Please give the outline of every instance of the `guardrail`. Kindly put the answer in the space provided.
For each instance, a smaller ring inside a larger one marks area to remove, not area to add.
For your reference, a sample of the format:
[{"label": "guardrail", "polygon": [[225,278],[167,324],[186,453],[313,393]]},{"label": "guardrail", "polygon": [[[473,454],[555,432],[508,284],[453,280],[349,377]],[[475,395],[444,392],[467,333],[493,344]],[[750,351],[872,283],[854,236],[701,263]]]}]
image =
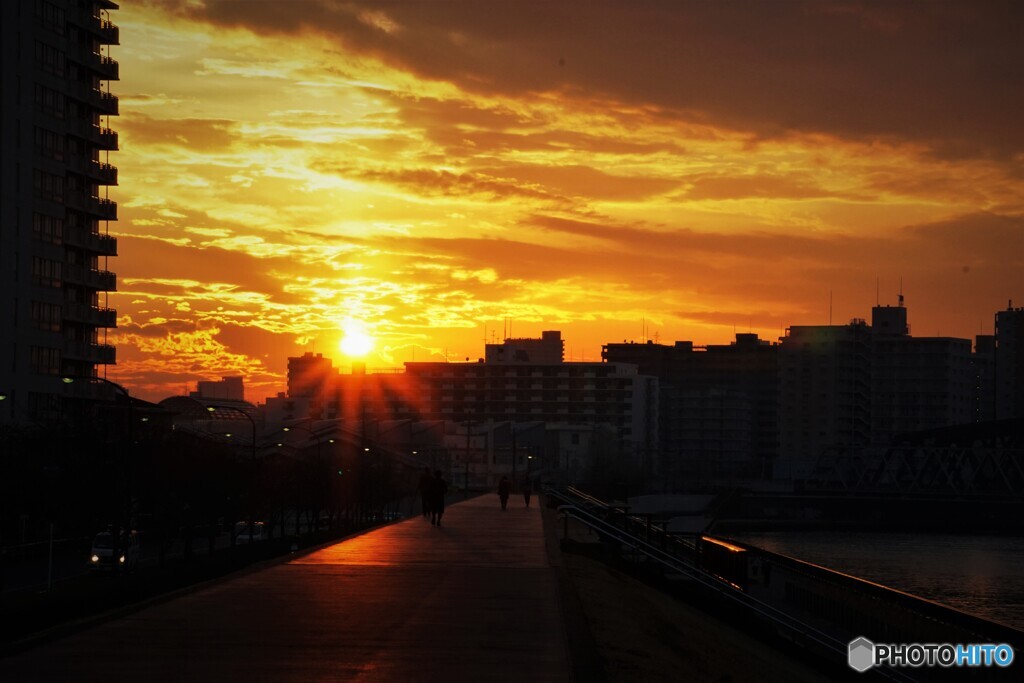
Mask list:
[{"label": "guardrail", "polygon": [[[769,624],[781,635],[795,643],[810,648],[834,661],[841,663],[846,661],[848,642],[752,596],[735,583],[703,566],[701,546],[704,542],[720,546],[730,546],[741,552],[746,550],[707,536],[700,536],[701,543],[689,542],[660,530],[655,535],[662,547],[651,542],[647,537],[651,530],[650,524],[638,517],[629,515],[626,507],[608,503],[571,487],[566,489],[546,488],[544,493],[563,503],[557,508],[567,521],[571,518],[591,529],[604,541],[617,544],[624,555],[631,556],[634,561],[639,561],[641,557],[660,566],[665,571],[681,576],[713,594],[738,606]],[[877,668],[872,672],[892,681],[908,682],[916,679],[894,669]],[[642,530],[642,536],[630,531],[638,527]]]}]

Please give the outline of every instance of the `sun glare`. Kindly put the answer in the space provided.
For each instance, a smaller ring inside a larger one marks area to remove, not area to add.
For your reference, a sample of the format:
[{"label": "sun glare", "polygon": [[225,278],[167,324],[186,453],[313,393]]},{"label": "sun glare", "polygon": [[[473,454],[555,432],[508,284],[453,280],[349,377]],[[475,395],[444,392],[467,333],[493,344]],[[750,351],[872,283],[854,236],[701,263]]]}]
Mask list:
[{"label": "sun glare", "polygon": [[373,349],[373,339],[365,333],[358,331],[347,331],[340,343],[340,349],[346,355],[352,357],[363,357]]}]

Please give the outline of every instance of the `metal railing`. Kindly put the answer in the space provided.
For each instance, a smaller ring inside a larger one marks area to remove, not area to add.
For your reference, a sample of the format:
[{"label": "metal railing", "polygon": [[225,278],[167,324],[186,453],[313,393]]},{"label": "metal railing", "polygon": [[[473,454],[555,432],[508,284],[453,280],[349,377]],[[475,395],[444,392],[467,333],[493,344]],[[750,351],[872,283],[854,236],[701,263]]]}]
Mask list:
[{"label": "metal railing", "polygon": [[[718,596],[738,605],[767,622],[779,632],[794,642],[811,647],[838,662],[846,661],[848,644],[836,637],[751,596],[727,581],[701,568],[696,542],[685,542],[679,537],[671,537],[672,543],[666,543],[668,534],[661,537],[663,547],[654,544],[646,537],[651,527],[645,520],[628,514],[628,508],[603,501],[572,487],[562,489],[547,487],[544,493],[564,503],[557,508],[561,514],[582,524],[594,532],[604,541],[617,544],[624,555],[631,556],[637,562],[641,557],[660,566],[668,572],[680,575]],[[874,672],[890,680],[905,682],[916,680],[894,669],[874,668]],[[632,530],[642,528],[643,537]]]}]

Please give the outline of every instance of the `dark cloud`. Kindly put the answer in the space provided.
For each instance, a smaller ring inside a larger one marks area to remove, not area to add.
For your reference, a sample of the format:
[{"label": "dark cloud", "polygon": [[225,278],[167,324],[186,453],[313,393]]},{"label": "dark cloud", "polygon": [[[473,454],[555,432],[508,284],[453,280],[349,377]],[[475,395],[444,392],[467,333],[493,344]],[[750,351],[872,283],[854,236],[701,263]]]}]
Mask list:
[{"label": "dark cloud", "polygon": [[476,0],[361,2],[344,3],[321,0],[288,3],[209,0],[199,7],[177,0],[151,1],[174,12],[224,26],[245,26],[263,34],[316,31],[336,38],[345,49],[373,56],[424,77],[454,82],[472,92],[518,95],[534,92],[563,92],[573,96],[604,97],[751,132],[765,138],[796,131],[819,132],[846,137],[921,141],[941,155],[1007,157],[1024,150],[1024,129],[1019,123],[1024,87],[1024,8],[1011,0],[964,2],[917,0],[895,3],[872,0],[764,2],[758,0],[611,2],[480,2]]}]

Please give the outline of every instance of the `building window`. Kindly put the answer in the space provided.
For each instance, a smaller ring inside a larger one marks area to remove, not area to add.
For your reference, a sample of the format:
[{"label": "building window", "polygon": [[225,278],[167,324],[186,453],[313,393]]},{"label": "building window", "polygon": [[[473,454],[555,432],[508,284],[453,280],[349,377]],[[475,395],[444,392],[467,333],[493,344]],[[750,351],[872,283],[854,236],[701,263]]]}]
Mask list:
[{"label": "building window", "polygon": [[33,213],[33,238],[37,241],[55,244],[61,244],[63,235],[63,219],[38,213]]},{"label": "building window", "polygon": [[55,132],[39,127],[34,127],[34,140],[35,152],[43,157],[61,161],[64,159],[65,151],[65,137]]},{"label": "building window", "polygon": [[44,0],[37,0],[35,7],[35,15],[41,25],[51,30],[60,35],[64,35],[66,22],[65,13],[64,9]]},{"label": "building window", "polygon": [[62,307],[60,305],[36,301],[32,301],[32,318],[37,328],[48,331],[52,331],[59,332],[61,328]]},{"label": "building window", "polygon": [[32,371],[37,374],[50,375],[56,375],[60,374],[61,366],[61,357],[60,350],[56,348],[42,347],[37,347],[33,346],[31,349],[31,363]]},{"label": "building window", "polygon": [[62,287],[62,265],[60,262],[33,256],[32,269],[33,284],[40,286],[58,288]]},{"label": "building window", "polygon": [[38,169],[34,169],[34,184],[35,196],[40,199],[63,203],[64,197],[64,178]]},{"label": "building window", "polygon": [[35,60],[40,69],[46,72],[63,77],[65,74],[65,56],[63,52],[54,47],[39,41],[35,41]]},{"label": "building window", "polygon": [[49,88],[36,82],[34,85],[34,102],[37,110],[59,119],[64,119],[66,108],[66,102],[64,94]]}]

